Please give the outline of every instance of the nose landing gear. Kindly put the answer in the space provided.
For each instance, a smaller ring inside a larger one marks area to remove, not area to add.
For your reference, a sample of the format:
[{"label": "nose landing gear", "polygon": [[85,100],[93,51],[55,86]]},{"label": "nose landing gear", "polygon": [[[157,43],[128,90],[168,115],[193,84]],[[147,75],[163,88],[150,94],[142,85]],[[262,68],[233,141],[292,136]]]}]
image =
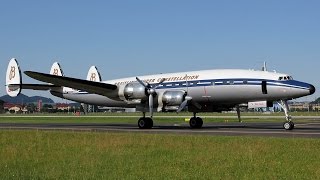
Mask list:
[{"label": "nose landing gear", "polygon": [[292,118],[289,114],[289,108],[288,104],[286,100],[282,100],[279,102],[278,103],[284,111],[285,113],[286,118],[286,122],[284,122],[283,126],[285,130],[290,130],[294,129],[294,123],[292,122]]}]

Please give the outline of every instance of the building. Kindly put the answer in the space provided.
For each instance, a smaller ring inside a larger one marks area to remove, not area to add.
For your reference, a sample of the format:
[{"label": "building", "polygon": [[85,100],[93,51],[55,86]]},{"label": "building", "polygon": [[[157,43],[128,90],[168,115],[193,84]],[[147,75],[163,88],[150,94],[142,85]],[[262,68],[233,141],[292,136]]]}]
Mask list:
[{"label": "building", "polygon": [[14,113],[22,113],[23,107],[22,105],[18,104],[8,103],[4,103],[4,110],[5,112]]},{"label": "building", "polygon": [[67,111],[72,108],[71,107],[69,104],[63,103],[57,103],[56,105],[56,109],[59,111]]}]

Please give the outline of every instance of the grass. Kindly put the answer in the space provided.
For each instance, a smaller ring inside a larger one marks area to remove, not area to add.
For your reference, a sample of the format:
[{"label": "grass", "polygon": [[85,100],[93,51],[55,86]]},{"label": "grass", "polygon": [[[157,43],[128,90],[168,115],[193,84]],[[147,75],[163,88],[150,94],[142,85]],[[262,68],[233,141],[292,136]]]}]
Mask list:
[{"label": "grass", "polygon": [[147,134],[137,133],[108,133],[86,132],[63,132],[41,131],[21,131],[5,130],[0,132],[0,179],[195,179],[314,179],[318,179],[320,175],[320,139],[294,139],[247,137],[238,137],[179,135]]}]

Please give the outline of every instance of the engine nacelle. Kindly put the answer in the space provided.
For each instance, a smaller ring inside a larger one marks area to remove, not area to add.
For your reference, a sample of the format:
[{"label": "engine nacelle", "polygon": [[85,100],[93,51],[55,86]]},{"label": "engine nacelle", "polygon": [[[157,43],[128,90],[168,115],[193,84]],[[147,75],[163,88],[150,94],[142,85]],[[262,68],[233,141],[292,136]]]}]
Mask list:
[{"label": "engine nacelle", "polygon": [[166,106],[180,106],[183,101],[185,100],[185,96],[187,95],[185,91],[166,91],[163,93],[162,100],[163,104]]},{"label": "engine nacelle", "polygon": [[143,99],[147,98],[146,91],[145,87],[139,83],[137,82],[131,82],[133,83],[129,83],[125,86],[124,91],[124,96],[127,100],[138,99]]}]

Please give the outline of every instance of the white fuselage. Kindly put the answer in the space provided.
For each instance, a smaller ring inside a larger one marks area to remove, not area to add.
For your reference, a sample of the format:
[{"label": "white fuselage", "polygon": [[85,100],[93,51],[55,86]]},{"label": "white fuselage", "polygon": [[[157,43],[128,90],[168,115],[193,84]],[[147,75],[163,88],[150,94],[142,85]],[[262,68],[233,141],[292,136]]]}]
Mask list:
[{"label": "white fuselage", "polygon": [[[265,71],[243,70],[229,69],[227,70],[209,70],[175,73],[161,74],[142,76],[138,77],[143,81],[153,85],[158,83],[164,78],[166,79],[163,84],[156,89],[158,96],[160,96],[166,91],[170,91],[183,90],[197,102],[201,104],[236,104],[245,103],[253,101],[274,101],[282,99],[291,99],[305,96],[310,94],[310,84],[293,80],[289,75]],[[85,92],[76,90],[69,88],[63,88],[62,96],[67,99],[83,103],[114,107],[135,107],[135,104],[130,103],[123,94],[125,86],[129,83],[137,82],[135,77],[126,78],[104,81],[105,83],[118,85],[118,96],[109,98],[101,95],[92,94]]]}]

